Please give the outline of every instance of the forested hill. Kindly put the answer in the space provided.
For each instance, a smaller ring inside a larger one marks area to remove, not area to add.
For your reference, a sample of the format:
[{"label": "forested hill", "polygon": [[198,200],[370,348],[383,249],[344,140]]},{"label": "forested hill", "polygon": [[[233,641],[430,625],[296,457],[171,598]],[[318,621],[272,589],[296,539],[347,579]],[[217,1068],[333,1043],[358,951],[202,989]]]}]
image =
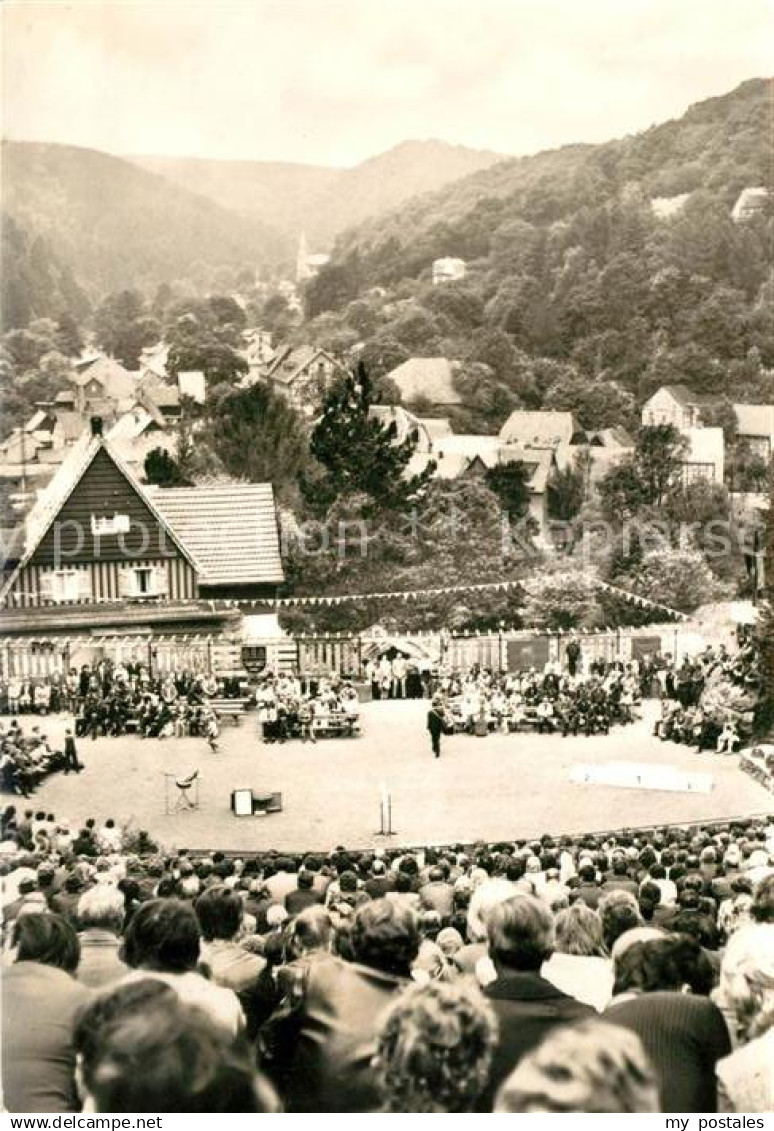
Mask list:
[{"label": "forested hill", "polygon": [[253,217],[249,222],[213,202],[133,164],[101,152],[71,146],[20,142],[2,143],[2,208],[31,243],[44,239],[55,258],[60,259],[94,298],[102,298],[108,291],[129,285],[150,287],[194,274],[198,262],[211,265],[257,264],[275,259],[284,246],[276,233]]},{"label": "forested hill", "polygon": [[[735,224],[730,212],[741,188],[767,185],[771,155],[769,82],[758,78],[690,108],[682,118],[607,144],[572,146],[530,157],[505,161],[342,235],[330,266],[309,285],[307,335],[335,346],[366,341],[365,358],[377,375],[411,354],[461,358],[460,392],[479,425],[495,427],[514,404],[577,409],[577,400],[594,401],[596,426],[634,416],[635,404],[665,380],[679,381],[704,389],[772,398],[765,370],[774,367],[773,293],[769,277],[772,236],[771,196],[758,216]],[[449,255],[466,259],[469,271],[464,281],[433,288],[428,279],[433,258]],[[669,204],[653,206],[653,198],[669,198]]]},{"label": "forested hill", "polygon": [[295,245],[302,230],[306,233],[315,250],[327,250],[336,234],[354,223],[377,216],[416,195],[431,191],[502,160],[502,155],[428,139],[407,141],[348,169],[261,161],[236,161],[165,157],[135,157],[132,161],[245,216],[259,216]]},{"label": "forested hill", "polygon": [[495,218],[498,226],[509,218],[527,219],[541,224],[567,218],[585,205],[592,205],[615,197],[623,187],[635,182],[647,198],[674,196],[699,189],[721,194],[730,204],[745,185],[765,184],[771,168],[771,86],[768,79],[752,79],[726,95],[709,99],[690,107],[681,118],[655,126],[639,134],[597,145],[572,145],[526,157],[508,159],[410,202],[373,222],[367,222],[343,234],[339,249],[381,246],[388,238],[398,238],[405,247],[428,235],[441,224],[463,225],[457,240],[444,253],[450,255],[487,249],[474,232],[476,219]]}]

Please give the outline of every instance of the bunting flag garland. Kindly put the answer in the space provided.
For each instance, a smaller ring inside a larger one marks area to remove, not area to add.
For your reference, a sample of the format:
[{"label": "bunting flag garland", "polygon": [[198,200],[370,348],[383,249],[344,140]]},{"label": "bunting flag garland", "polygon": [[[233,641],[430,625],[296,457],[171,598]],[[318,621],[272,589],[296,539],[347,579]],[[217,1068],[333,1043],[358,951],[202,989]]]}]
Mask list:
[{"label": "bunting flag garland", "polygon": [[690,615],[636,594],[597,579],[595,584],[604,590],[629,602],[644,608],[650,608],[664,612],[680,621],[690,621]]},{"label": "bunting flag garland", "polygon": [[[252,599],[214,598],[201,602],[194,598],[168,602],[173,605],[199,605],[205,602],[215,614],[219,607],[225,609],[277,609],[297,607],[333,607],[344,603],[395,600],[409,601],[450,595],[460,593],[491,592],[496,591],[507,592],[520,588],[523,583],[519,580],[501,580],[496,581],[409,590],[323,595],[305,595],[277,598]],[[598,579],[593,579],[594,585],[610,594],[637,606],[660,611],[677,620],[688,621],[692,618],[688,614]],[[35,601],[39,599],[39,594],[16,592],[5,599],[11,602],[10,607],[20,609],[19,601]],[[107,605],[124,604],[125,600],[114,598],[95,598],[81,603]],[[151,607],[160,607],[155,598],[150,598],[147,603]],[[80,602],[63,602],[62,605],[76,605]],[[61,607],[58,603],[47,607],[56,608]]]}]

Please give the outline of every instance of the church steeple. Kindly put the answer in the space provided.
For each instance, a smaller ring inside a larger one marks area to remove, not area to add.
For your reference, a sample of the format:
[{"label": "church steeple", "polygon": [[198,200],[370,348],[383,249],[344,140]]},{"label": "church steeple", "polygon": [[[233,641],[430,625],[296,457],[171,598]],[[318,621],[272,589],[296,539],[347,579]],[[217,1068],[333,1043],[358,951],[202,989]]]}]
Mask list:
[{"label": "church steeple", "polygon": [[296,265],[296,282],[301,283],[305,281],[309,275],[307,243],[305,233],[306,232],[302,231],[299,238]]}]

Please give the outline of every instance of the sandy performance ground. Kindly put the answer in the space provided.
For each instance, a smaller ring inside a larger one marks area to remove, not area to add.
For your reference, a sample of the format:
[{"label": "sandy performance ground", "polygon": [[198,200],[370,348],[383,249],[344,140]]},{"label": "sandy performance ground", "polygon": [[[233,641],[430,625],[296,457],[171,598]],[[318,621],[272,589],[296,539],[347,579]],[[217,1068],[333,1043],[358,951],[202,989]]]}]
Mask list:
[{"label": "sandy performance ground", "polygon": [[[211,753],[204,739],[143,740],[135,737],[82,739],[77,744],[85,773],[50,777],[29,803],[78,824],[92,816],[146,829],[168,849],[183,847],[246,851],[268,849],[327,851],[334,846],[372,847],[386,842],[379,836],[380,798],[385,789],[392,797],[393,845],[529,838],[546,833],[575,833],[769,813],[771,796],[738,769],[737,758],[695,753],[684,747],[655,740],[651,733],[657,705],[648,702],[642,721],[602,737],[567,737],[532,734],[446,737],[441,760],[432,759],[425,723],[427,701],[366,703],[362,710],[362,737],[267,745],[261,742],[254,712],[245,716],[239,728],[225,722],[218,753]],[[624,761],[712,775],[714,788],[707,794],[584,784],[571,781],[571,771],[580,764],[603,764]],[[242,787],[283,793],[283,813],[237,819],[230,810],[231,790]],[[199,811],[165,814],[165,773],[181,777],[196,769],[200,771]],[[63,716],[33,721],[56,743],[71,722]]]}]

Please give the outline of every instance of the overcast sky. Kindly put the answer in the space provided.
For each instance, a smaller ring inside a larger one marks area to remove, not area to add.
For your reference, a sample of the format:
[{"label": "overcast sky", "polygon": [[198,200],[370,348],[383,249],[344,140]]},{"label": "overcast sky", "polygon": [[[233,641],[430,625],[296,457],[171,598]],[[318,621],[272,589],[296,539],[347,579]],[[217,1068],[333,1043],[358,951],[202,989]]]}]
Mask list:
[{"label": "overcast sky", "polygon": [[770,72],[774,0],[208,0],[204,3],[173,0],[83,0],[79,3],[7,0],[2,6],[4,134],[9,137],[79,144],[119,154],[173,154],[350,165],[408,138],[433,138],[520,155],[571,141],[596,141],[622,135],[681,114],[689,104]]}]

